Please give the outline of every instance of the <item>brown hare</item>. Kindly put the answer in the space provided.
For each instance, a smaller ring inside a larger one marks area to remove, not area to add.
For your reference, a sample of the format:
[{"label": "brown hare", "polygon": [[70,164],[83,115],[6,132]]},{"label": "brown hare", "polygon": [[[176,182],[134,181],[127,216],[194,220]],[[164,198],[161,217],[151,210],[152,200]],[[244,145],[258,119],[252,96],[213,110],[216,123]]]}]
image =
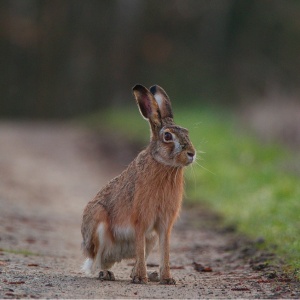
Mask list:
[{"label": "brown hare", "polygon": [[156,85],[148,89],[141,85],[133,86],[133,92],[142,116],[149,121],[151,130],[151,138],[149,146],[139,154],[120,175],[110,181],[96,196],[93,200],[88,203],[84,211],[81,230],[83,238],[83,250],[87,258],[82,268],[88,273],[98,268],[100,269],[99,278],[103,280],[115,280],[114,274],[109,270],[113,265],[123,259],[135,258],[135,264],[131,276],[133,283],[147,283],[148,279],[146,267],[146,259],[158,239],[161,258],[159,280],[161,284],[176,284],[170,273],[169,256],[170,235],[174,223],[180,211],[183,193],[183,168],[195,161],[195,150],[188,136],[188,130],[174,124],[170,99],[162,88]]}]

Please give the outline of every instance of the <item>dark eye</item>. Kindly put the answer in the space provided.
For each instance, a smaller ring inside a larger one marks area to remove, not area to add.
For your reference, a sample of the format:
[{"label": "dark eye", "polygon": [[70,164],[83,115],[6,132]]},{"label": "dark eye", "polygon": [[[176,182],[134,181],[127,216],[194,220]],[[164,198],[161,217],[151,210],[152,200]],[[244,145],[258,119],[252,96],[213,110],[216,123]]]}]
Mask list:
[{"label": "dark eye", "polygon": [[165,132],[164,135],[164,140],[167,141],[171,141],[173,138],[172,134],[169,132]]}]

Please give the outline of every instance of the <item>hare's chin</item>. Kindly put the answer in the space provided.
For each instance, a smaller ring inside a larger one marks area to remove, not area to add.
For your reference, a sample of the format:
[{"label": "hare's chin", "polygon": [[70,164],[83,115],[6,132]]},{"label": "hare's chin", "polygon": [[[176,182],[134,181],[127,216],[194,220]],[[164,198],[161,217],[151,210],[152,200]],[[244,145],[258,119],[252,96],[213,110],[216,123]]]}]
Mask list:
[{"label": "hare's chin", "polygon": [[193,157],[188,157],[186,161],[181,164],[182,167],[185,167],[190,165],[195,161],[194,157],[192,158]]},{"label": "hare's chin", "polygon": [[188,157],[188,160],[187,165],[189,165],[193,163],[194,163],[195,159],[195,156],[191,157]]}]

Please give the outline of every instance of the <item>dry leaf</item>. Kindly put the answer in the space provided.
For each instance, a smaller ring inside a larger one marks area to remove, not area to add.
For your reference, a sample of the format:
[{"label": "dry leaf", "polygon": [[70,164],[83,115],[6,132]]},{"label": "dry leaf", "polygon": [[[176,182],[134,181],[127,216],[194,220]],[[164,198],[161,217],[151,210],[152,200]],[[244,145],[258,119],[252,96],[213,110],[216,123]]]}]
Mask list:
[{"label": "dry leaf", "polygon": [[174,270],[179,269],[177,270],[181,269],[185,269],[185,267],[183,266],[171,266],[170,269],[176,269]]},{"label": "dry leaf", "polygon": [[7,282],[10,284],[25,284],[25,281],[16,281],[14,282]]},{"label": "dry leaf", "polygon": [[210,267],[206,267],[201,264],[194,262],[193,261],[194,268],[196,271],[201,272],[212,272],[212,268]]},{"label": "dry leaf", "polygon": [[154,263],[147,263],[147,267],[159,267],[159,265]]}]

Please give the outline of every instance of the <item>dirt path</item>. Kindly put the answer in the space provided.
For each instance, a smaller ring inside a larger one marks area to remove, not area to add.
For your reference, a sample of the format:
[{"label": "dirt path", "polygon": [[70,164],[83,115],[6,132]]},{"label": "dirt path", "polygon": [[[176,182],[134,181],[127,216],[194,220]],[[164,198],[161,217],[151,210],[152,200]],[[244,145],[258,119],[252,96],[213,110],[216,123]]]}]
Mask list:
[{"label": "dirt path", "polygon": [[[107,160],[98,154],[98,144],[94,135],[86,131],[66,124],[18,123],[0,123],[0,286],[0,298],[300,298],[299,283],[283,276],[279,269],[267,266],[268,255],[255,250],[255,245],[237,238],[233,232],[216,229],[218,220],[204,210],[196,209],[185,209],[173,232],[171,248],[171,267],[177,282],[177,286],[163,286],[153,283],[146,285],[134,285],[130,283],[129,277],[132,261],[122,262],[113,268],[117,280],[113,282],[101,282],[94,277],[87,277],[79,270],[83,260],[80,249],[81,238],[80,233],[81,214],[85,205],[108,179],[117,174],[113,168],[108,168]],[[157,250],[148,259],[149,269],[153,270],[158,269],[158,255]],[[196,271],[194,261],[207,268],[200,272]]]}]

